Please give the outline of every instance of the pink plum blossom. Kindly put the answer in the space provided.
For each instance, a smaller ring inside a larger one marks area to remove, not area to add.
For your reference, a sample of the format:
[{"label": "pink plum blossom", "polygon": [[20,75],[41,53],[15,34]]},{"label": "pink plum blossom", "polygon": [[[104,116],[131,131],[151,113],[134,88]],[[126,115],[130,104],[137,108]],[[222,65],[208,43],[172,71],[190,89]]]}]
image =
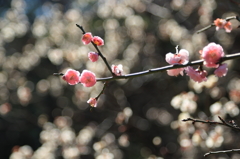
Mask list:
[{"label": "pink plum blossom", "polygon": [[98,46],[100,46],[104,45],[104,41],[101,37],[97,36],[95,36],[92,38],[92,42]]},{"label": "pink plum blossom", "polygon": [[226,75],[228,71],[227,64],[225,63],[226,64],[221,64],[214,72],[215,75],[219,77],[222,77]]},{"label": "pink plum blossom", "polygon": [[96,83],[96,77],[94,73],[90,71],[86,70],[84,70],[81,75],[80,78],[80,82],[86,87],[91,87],[95,85]]},{"label": "pink plum blossom", "polygon": [[[177,53],[176,54],[170,53],[166,54],[166,58],[165,58],[168,63],[171,64],[184,64],[188,63],[189,59],[189,52],[187,50],[183,49],[182,49]],[[177,68],[179,69],[175,69],[167,70],[168,75],[173,76],[178,76],[179,74],[183,75],[184,68]]]},{"label": "pink plum blossom", "polygon": [[99,56],[99,54],[95,52],[90,52],[88,53],[88,57],[92,62],[96,62],[98,60]]},{"label": "pink plum blossom", "polygon": [[86,102],[89,103],[91,107],[97,107],[97,99],[95,98],[91,98]]},{"label": "pink plum blossom", "polygon": [[117,76],[121,76],[123,72],[123,67],[120,63],[119,65],[115,66],[117,65],[112,65],[112,66],[111,69],[112,67],[112,72]]},{"label": "pink plum blossom", "polygon": [[90,43],[92,41],[93,37],[91,33],[89,32],[85,33],[82,37],[82,41],[84,45],[86,45]]},{"label": "pink plum blossom", "polygon": [[231,32],[232,28],[231,23],[230,21],[227,21],[223,19],[219,19],[219,18],[215,20],[214,23],[216,27],[217,32],[218,30],[224,28],[226,32]]},{"label": "pink plum blossom", "polygon": [[69,85],[75,85],[79,83],[80,79],[80,75],[79,71],[74,70],[72,69],[68,69],[64,75],[63,75],[62,79],[66,81]]},{"label": "pink plum blossom", "polygon": [[166,54],[166,61],[170,64],[184,64],[188,63],[189,59],[189,52],[187,50],[183,49],[182,49],[177,53],[176,54],[170,53]]},{"label": "pink plum blossom", "polygon": [[224,56],[223,48],[219,45],[214,43],[211,43],[206,46],[205,46],[201,52],[201,57],[203,58],[204,62],[203,64],[207,67],[216,68],[220,65],[218,63],[220,59],[220,58]]},{"label": "pink plum blossom", "polygon": [[206,75],[207,77],[207,72],[204,70],[202,70],[202,71],[198,69],[194,70],[194,68],[189,66],[186,68],[185,69],[185,70],[188,76],[193,80],[194,80],[194,81],[199,83],[207,80]]}]

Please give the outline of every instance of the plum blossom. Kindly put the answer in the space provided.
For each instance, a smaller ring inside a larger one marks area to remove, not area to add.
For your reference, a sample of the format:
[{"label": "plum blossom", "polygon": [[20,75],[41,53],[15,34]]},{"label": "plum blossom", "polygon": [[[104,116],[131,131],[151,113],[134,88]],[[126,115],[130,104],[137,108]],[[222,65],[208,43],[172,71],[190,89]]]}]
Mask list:
[{"label": "plum blossom", "polygon": [[97,36],[95,36],[92,38],[92,42],[98,46],[100,46],[104,45],[104,41],[101,37]]},{"label": "plum blossom", "polygon": [[[187,50],[183,49],[180,50],[180,51],[175,54],[171,53],[166,54],[166,58],[165,58],[168,63],[171,64],[184,64],[188,63],[189,59],[189,52]],[[178,76],[179,74],[183,75],[184,68],[177,68],[179,69],[175,69],[167,70],[168,75],[173,76]]]},{"label": "plum blossom", "polygon": [[88,57],[92,62],[96,62],[98,60],[99,56],[99,54],[95,52],[90,52],[88,53]]},{"label": "plum blossom", "polygon": [[112,72],[117,76],[121,76],[123,72],[123,67],[120,63],[119,65],[112,65],[111,69],[112,67]]},{"label": "plum blossom", "polygon": [[215,75],[219,77],[222,77],[226,75],[228,71],[227,64],[225,63],[223,64],[221,64],[214,72]]},{"label": "plum blossom", "polygon": [[90,43],[92,41],[93,37],[91,33],[89,32],[85,33],[82,37],[82,41],[84,45],[86,45]]},{"label": "plum blossom", "polygon": [[91,107],[97,107],[97,99],[95,98],[91,98],[86,102],[89,103]]},{"label": "plum blossom", "polygon": [[80,75],[79,71],[74,70],[72,69],[68,69],[64,75],[63,75],[62,79],[66,81],[69,85],[75,85],[79,83],[80,79]]},{"label": "plum blossom", "polygon": [[220,59],[220,58],[224,56],[224,54],[222,46],[219,45],[214,43],[211,43],[209,44],[203,48],[204,49],[200,52],[201,54],[202,59],[203,57],[204,62],[203,64],[207,67],[216,68],[220,65],[218,63]]},{"label": "plum blossom", "polygon": [[185,70],[187,74],[190,78],[196,82],[197,82],[199,83],[207,80],[206,75],[207,77],[207,72],[204,70],[195,69],[195,71],[193,67],[187,66],[189,67],[185,68]]},{"label": "plum blossom", "polygon": [[231,23],[230,21],[227,21],[223,19],[219,19],[219,18],[215,20],[214,23],[216,27],[217,32],[218,30],[224,28],[226,32],[231,32],[232,28]]},{"label": "plum blossom", "polygon": [[96,83],[96,77],[94,73],[90,71],[86,70],[84,70],[81,75],[80,78],[80,82],[86,87],[91,87],[95,85]]}]

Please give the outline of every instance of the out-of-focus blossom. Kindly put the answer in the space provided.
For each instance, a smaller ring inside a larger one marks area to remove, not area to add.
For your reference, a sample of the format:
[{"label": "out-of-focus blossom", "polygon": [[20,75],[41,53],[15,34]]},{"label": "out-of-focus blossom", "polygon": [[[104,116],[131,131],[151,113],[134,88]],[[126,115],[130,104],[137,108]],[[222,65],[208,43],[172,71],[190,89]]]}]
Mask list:
[{"label": "out-of-focus blossom", "polygon": [[[184,64],[188,63],[189,59],[189,52],[187,50],[183,49],[182,49],[179,51],[180,52],[175,54],[171,53],[166,54],[166,58],[165,58],[168,63],[171,64]],[[168,75],[171,76],[178,76],[179,74],[183,75],[184,68],[179,68],[177,69],[167,70]]]},{"label": "out-of-focus blossom", "polygon": [[88,57],[92,62],[96,62],[98,60],[99,56],[99,54],[95,52],[90,52],[88,53]]},{"label": "out-of-focus blossom", "polygon": [[101,37],[97,36],[95,36],[92,38],[92,42],[98,46],[100,46],[104,45],[104,41]]},{"label": "out-of-focus blossom", "polygon": [[97,99],[95,98],[91,98],[86,102],[89,103],[91,107],[97,107]]},{"label": "out-of-focus blossom", "polygon": [[123,72],[123,67],[120,63],[119,65],[112,65],[111,69],[112,67],[112,72],[117,76],[121,76]]},{"label": "out-of-focus blossom", "polygon": [[192,67],[188,66],[185,70],[187,74],[190,78],[196,82],[197,82],[199,83],[207,80],[206,75],[207,77],[207,72],[205,70],[201,70],[197,69],[194,70]]},{"label": "out-of-focus blossom", "polygon": [[86,87],[91,87],[95,85],[96,83],[96,77],[94,73],[90,71],[86,70],[84,70],[81,75],[80,78],[80,82]]},{"label": "out-of-focus blossom", "polygon": [[219,18],[215,20],[214,23],[216,27],[217,32],[218,30],[224,28],[226,32],[231,32],[232,28],[231,22],[229,21],[223,20],[225,19],[219,19]]},{"label": "out-of-focus blossom", "polygon": [[80,79],[80,75],[79,71],[74,70],[72,69],[68,69],[65,74],[64,74],[62,78],[64,79],[62,80],[64,80],[70,85],[74,85],[78,84]]},{"label": "out-of-focus blossom", "polygon": [[211,43],[206,46],[205,46],[201,52],[201,57],[202,57],[204,61],[204,65],[207,67],[216,68],[220,65],[218,63],[220,59],[220,58],[224,56],[224,54],[222,46],[219,45],[214,43]]},{"label": "out-of-focus blossom", "polygon": [[84,45],[86,45],[90,43],[92,41],[93,37],[91,33],[89,32],[85,33],[82,37],[82,41]]},{"label": "out-of-focus blossom", "polygon": [[214,72],[215,75],[219,77],[221,77],[226,76],[226,75],[228,71],[227,64],[225,63],[226,64],[221,64]]}]

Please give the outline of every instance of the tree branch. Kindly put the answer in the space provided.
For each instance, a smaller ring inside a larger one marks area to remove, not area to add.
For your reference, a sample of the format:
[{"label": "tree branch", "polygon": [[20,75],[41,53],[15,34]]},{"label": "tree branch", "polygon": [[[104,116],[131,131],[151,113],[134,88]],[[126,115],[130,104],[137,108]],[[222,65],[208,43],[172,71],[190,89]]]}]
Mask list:
[{"label": "tree branch", "polygon": [[205,154],[204,153],[204,157],[207,157],[208,155],[215,154],[225,153],[234,152],[240,152],[240,149],[232,149],[230,150],[215,151],[211,151]]},{"label": "tree branch", "polygon": [[183,122],[192,121],[192,124],[195,124],[196,122],[209,124],[212,125],[212,124],[217,125],[221,125],[226,126],[235,130],[240,131],[240,127],[239,127],[233,122],[230,123],[225,121],[226,120],[223,120],[219,115],[218,118],[222,121],[220,122],[206,120],[202,120],[190,118],[184,119],[182,120]]}]

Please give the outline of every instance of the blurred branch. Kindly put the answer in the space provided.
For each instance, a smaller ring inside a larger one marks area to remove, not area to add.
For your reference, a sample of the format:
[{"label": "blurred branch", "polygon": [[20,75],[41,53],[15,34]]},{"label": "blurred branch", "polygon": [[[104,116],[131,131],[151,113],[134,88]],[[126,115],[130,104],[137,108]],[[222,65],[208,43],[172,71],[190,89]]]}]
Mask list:
[{"label": "blurred branch", "polygon": [[227,122],[224,120],[219,116],[217,117],[222,121],[220,122],[206,120],[202,120],[190,118],[184,119],[182,120],[183,122],[192,121],[192,124],[195,124],[196,122],[209,124],[212,125],[212,124],[217,125],[223,125],[231,128],[235,130],[240,131],[240,127],[239,127],[234,123],[236,122],[230,122],[232,123]]},{"label": "blurred branch", "polygon": [[[199,33],[204,31],[216,25],[213,23],[197,31],[197,34],[199,34]],[[229,20],[235,19],[239,21],[240,23],[240,18],[237,16],[231,16],[233,17],[228,17],[224,19],[227,21],[231,21]]]},{"label": "blurred branch", "polygon": [[204,157],[207,157],[208,155],[215,154],[225,153],[234,152],[240,152],[240,149],[232,149],[230,150],[215,151],[211,151],[205,154],[204,153]]},{"label": "blurred branch", "polygon": [[[101,58],[102,58],[108,69],[114,77],[116,75],[113,73],[111,68],[108,62],[107,61],[106,57],[104,57],[100,50],[98,48],[96,44],[94,44],[91,40],[92,45],[94,46],[98,53]],[[76,25],[77,27],[81,29],[82,33],[85,34],[86,33],[82,26],[81,26],[77,24]]]},{"label": "blurred branch", "polygon": [[[181,64],[170,65],[158,68],[155,68],[140,72],[133,73],[125,75],[119,76],[108,77],[102,78],[97,78],[97,81],[110,81],[118,79],[127,79],[142,76],[159,72],[162,72],[167,70],[179,68],[183,68],[188,66],[201,65],[203,64],[203,60],[195,60],[197,61],[193,61],[186,64],[181,65]],[[220,63],[227,60],[235,59],[240,58],[240,53],[234,53],[236,54],[226,55],[226,56],[221,58],[219,63]]]}]

